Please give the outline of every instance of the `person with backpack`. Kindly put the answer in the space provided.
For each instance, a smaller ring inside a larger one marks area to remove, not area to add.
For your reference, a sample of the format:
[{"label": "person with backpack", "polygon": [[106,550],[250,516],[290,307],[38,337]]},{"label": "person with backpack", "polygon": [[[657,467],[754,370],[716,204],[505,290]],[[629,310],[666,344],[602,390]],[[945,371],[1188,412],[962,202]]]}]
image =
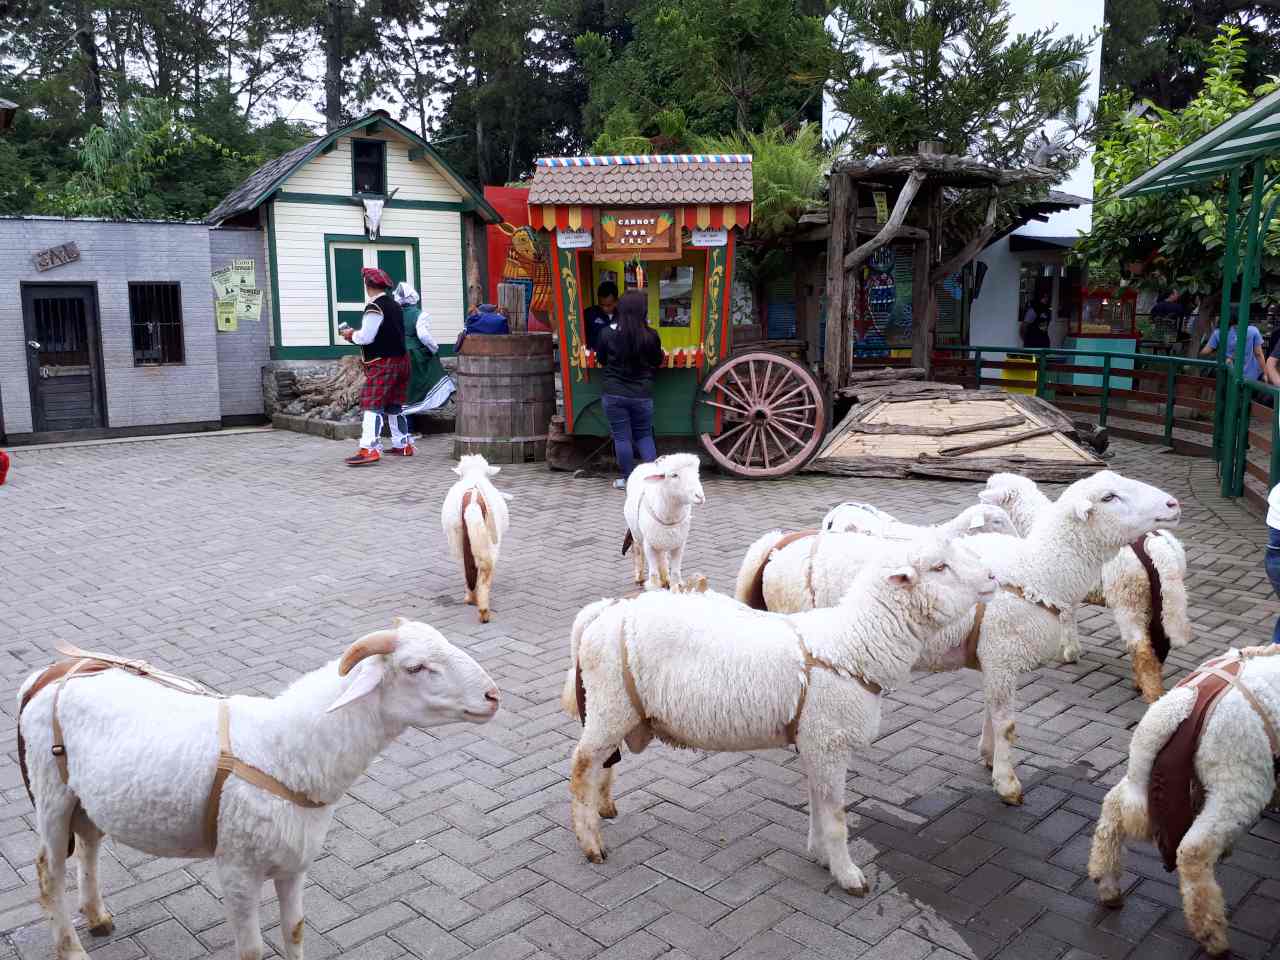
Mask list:
[{"label": "person with backpack", "polygon": [[648,325],[648,297],[643,291],[629,291],[618,302],[613,324],[601,330],[597,343],[597,358],[603,370],[601,400],[611,433],[622,477],[614,481],[614,488],[625,489],[626,479],[637,464],[654,460],[657,454],[653,430],[653,393],[655,373],[663,362],[664,354],[658,333]]}]

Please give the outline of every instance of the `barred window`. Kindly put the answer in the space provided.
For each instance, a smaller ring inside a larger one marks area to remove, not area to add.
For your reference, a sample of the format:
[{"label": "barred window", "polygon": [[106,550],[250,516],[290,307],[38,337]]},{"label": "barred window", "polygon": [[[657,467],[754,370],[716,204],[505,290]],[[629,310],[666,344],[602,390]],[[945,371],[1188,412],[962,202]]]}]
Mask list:
[{"label": "barred window", "polygon": [[184,360],[184,346],[180,283],[130,282],[129,297],[134,360],[135,365],[183,364]]}]

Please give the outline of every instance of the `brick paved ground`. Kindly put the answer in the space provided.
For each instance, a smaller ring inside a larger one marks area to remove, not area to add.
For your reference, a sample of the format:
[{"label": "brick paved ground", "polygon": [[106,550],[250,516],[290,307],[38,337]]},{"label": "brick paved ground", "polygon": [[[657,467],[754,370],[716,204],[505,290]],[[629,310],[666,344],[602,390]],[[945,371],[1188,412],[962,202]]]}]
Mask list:
[{"label": "brick paved ground", "polygon": [[[892,696],[878,742],[854,758],[849,784],[852,849],[875,886],[871,899],[848,898],[805,855],[805,800],[797,757],[784,751],[714,756],[655,747],[619,768],[621,817],[605,827],[613,855],[603,867],[585,863],[567,826],[566,764],[577,730],[557,709],[570,619],[583,602],[627,590],[630,564],[618,556],[622,496],[599,481],[578,481],[534,467],[506,468],[499,479],[515,495],[491,624],[482,626],[460,601],[459,576],[444,560],[437,508],[448,480],[445,439],[425,443],[425,456],[356,473],[339,465],[344,446],[291,434],[258,434],[17,452],[10,484],[0,491],[0,634],[4,752],[0,764],[0,958],[49,958],[48,933],[33,895],[35,836],[12,750],[12,693],[29,668],[47,663],[54,638],[144,657],[228,690],[271,692],[399,613],[430,621],[483,662],[503,690],[504,709],[494,723],[404,735],[346,799],[306,892],[309,958],[507,958],[953,960],[960,958],[1191,958],[1174,885],[1148,849],[1131,857],[1130,900],[1121,913],[1099,910],[1082,867],[1103,788],[1119,777],[1130,730],[1141,713],[1108,613],[1086,611],[1084,662],[1030,675],[1021,690],[1019,770],[1027,789],[1025,807],[1007,809],[995,800],[976,757],[979,699],[973,675],[923,676]],[[1212,465],[1121,442],[1115,467],[1165,487],[1184,501],[1197,643],[1171,658],[1170,676],[1230,643],[1263,641],[1277,612],[1259,562],[1262,521],[1213,495]],[[830,503],[850,494],[873,501],[907,519],[940,520],[973,499],[974,485],[814,478],[755,484],[710,478],[685,571],[703,571],[726,590],[744,546],[764,528],[812,524]],[[229,957],[229,934],[208,863],[153,859],[109,843],[104,856],[105,895],[118,927],[110,941],[89,944],[99,959]],[[1280,823],[1264,818],[1219,871],[1232,911],[1232,942],[1242,957],[1280,956]]]}]

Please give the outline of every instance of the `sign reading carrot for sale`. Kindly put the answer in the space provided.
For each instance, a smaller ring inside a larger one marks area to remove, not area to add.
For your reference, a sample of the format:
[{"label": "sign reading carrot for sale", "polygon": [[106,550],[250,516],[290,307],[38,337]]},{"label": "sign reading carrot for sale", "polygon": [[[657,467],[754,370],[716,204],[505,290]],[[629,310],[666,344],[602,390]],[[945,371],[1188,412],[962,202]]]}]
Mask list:
[{"label": "sign reading carrot for sale", "polygon": [[678,258],[681,254],[681,229],[677,222],[674,211],[669,209],[623,209],[601,210],[596,224],[595,251],[596,256],[625,259],[635,258],[657,260]]}]

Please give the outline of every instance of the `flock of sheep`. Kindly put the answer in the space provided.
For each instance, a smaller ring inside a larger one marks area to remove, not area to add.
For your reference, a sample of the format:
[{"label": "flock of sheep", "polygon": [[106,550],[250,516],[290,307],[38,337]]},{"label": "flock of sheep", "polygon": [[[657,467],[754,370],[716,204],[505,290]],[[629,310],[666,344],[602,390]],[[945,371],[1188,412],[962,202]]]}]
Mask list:
[{"label": "flock of sheep", "polygon": [[[912,671],[981,670],[985,707],[978,752],[1002,801],[1020,804],[1023,791],[1011,761],[1017,684],[1027,671],[1079,656],[1073,611],[1081,603],[1106,603],[1134,662],[1136,686],[1153,705],[1134,732],[1127,775],[1106,797],[1088,868],[1104,904],[1120,904],[1124,840],[1153,838],[1147,791],[1154,759],[1197,700],[1190,685],[1162,694],[1162,655],[1189,642],[1183,548],[1167,530],[1181,518],[1179,502],[1155,487],[1105,471],[1074,483],[1053,501],[1026,478],[1001,473],[990,478],[977,503],[937,528],[908,525],[867,504],[841,503],[814,530],[766,533],[749,546],[731,596],[707,590],[705,579],[684,580],[681,567],[695,506],[705,502],[697,456],[676,453],[637,467],[628,480],[624,513],[640,596],[592,602],[574,620],[561,706],[583,726],[570,766],[572,824],[582,850],[594,862],[606,857],[600,820],[616,816],[611,777],[623,744],[636,753],[652,741],[715,752],[795,746],[809,778],[809,851],[852,895],[866,894],[867,881],[848,853],[844,793],[851,752],[877,738],[882,694],[907,682]],[[337,801],[405,728],[491,720],[500,694],[483,668],[429,625],[397,619],[393,627],[356,640],[340,659],[303,676],[278,696],[217,698],[140,663],[93,654],[29,676],[19,693],[19,752],[37,814],[39,899],[49,915],[59,960],[87,960],[64,901],[66,859],[78,848],[80,909],[94,935],[113,929],[97,880],[98,847],[105,834],[153,855],[213,857],[240,960],[263,957],[258,895],[266,878],[276,883],[287,960],[303,958],[302,889],[308,867],[321,852]],[[1184,909],[1191,932],[1212,954],[1227,950],[1225,912],[1213,865],[1271,798],[1273,730],[1268,716],[1280,712],[1280,659],[1256,648],[1229,652],[1241,674],[1205,725],[1193,763],[1206,800],[1176,852]],[[467,599],[487,622],[493,577],[508,519],[505,495],[491,483],[499,468],[466,455],[442,506],[442,527],[466,577]]]}]

